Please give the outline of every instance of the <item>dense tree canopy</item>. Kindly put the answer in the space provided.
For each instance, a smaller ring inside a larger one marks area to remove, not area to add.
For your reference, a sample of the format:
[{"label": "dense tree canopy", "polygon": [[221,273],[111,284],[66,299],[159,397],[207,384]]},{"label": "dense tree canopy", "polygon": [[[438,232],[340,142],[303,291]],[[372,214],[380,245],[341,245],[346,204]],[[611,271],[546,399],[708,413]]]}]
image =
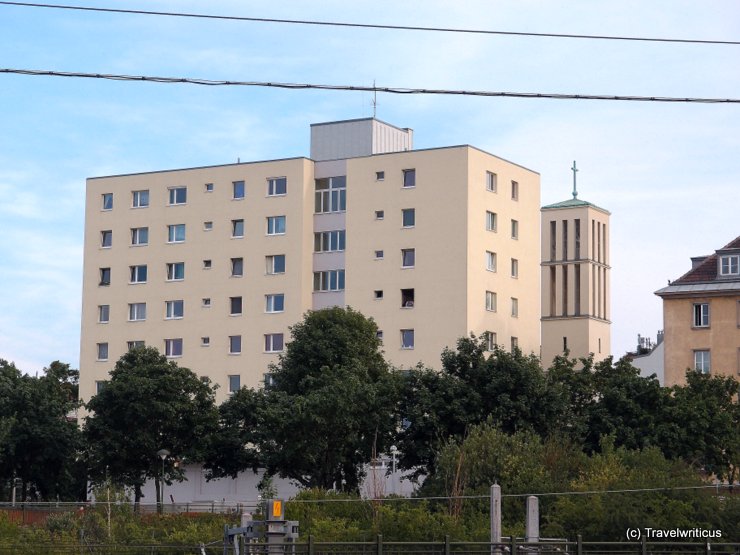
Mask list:
[{"label": "dense tree canopy", "polygon": [[20,499],[37,499],[50,500],[58,498],[75,500],[84,495],[84,469],[78,461],[82,448],[80,434],[73,418],[68,418],[77,406],[76,392],[78,372],[57,360],[44,370],[44,375],[38,378],[24,374],[11,363],[0,359],[0,482],[9,490],[15,478],[19,483],[18,493]]},{"label": "dense tree canopy", "polygon": [[176,462],[181,460],[198,461],[204,458],[218,423],[214,389],[208,380],[200,378],[187,368],[180,367],[151,347],[131,349],[119,359],[110,374],[110,379],[98,394],[91,398],[87,405],[92,414],[86,418],[84,433],[87,445],[89,466],[93,483],[99,483],[108,478],[115,483],[134,488],[136,501],[142,497],[141,488],[147,479],[159,477],[163,464],[156,452],[167,449],[171,454],[165,462],[165,481],[182,480],[182,469]]},{"label": "dense tree canopy", "polygon": [[243,391],[233,396],[220,408],[223,431],[209,465],[215,475],[233,474],[240,470],[262,465],[268,473],[291,479],[302,486],[358,491],[363,472],[363,465],[390,446],[397,421],[395,379],[381,353],[376,324],[350,308],[335,307],[307,313],[303,321],[291,328],[291,340],[279,362],[271,367],[274,384],[262,391]]}]

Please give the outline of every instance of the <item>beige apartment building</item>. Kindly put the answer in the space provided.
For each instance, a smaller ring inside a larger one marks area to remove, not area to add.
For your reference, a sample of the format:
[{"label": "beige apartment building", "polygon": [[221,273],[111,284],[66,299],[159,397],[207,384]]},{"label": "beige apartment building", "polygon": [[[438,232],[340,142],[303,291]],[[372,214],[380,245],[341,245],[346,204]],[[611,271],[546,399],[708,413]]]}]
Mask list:
[{"label": "beige apartment building", "polygon": [[542,347],[541,356],[543,367],[548,368],[555,356],[567,353],[572,357],[586,357],[592,354],[597,362],[611,355],[610,291],[609,212],[588,202],[578,199],[574,181],[573,198],[562,202],[545,206],[541,209],[542,221],[541,265],[542,325]]},{"label": "beige apartment building", "polygon": [[[421,362],[438,369],[441,351],[462,336],[486,334],[490,342],[528,352],[540,353],[540,185],[537,173],[468,145],[413,150],[413,132],[369,118],[311,125],[311,158],[295,158],[92,178],[87,183],[80,374],[80,397],[87,401],[105,381],[116,360],[129,348],[143,344],[154,346],[170,358],[219,384],[218,401],[241,386],[257,387],[269,380],[268,369],[289,341],[289,328],[309,309],[348,305],[375,319],[381,331],[385,355],[394,366],[409,367]],[[606,268],[607,248],[588,264],[599,269]],[[603,311],[593,316],[607,320],[607,302],[599,300]],[[584,231],[583,252],[591,248],[591,237]],[[584,292],[582,308],[591,307],[589,296]]]},{"label": "beige apartment building", "polygon": [[740,374],[740,236],[710,256],[693,257],[691,270],[655,293],[663,299],[664,331],[664,377],[666,386],[685,384],[685,372],[690,368],[702,372],[738,378]]}]

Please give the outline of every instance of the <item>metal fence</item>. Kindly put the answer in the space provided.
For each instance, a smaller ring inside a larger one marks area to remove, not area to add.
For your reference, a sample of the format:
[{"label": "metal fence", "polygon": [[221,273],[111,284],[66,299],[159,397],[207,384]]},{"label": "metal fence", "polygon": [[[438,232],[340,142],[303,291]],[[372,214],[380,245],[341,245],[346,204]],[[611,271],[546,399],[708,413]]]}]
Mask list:
[{"label": "metal fence", "polygon": [[236,550],[234,546],[224,546],[221,541],[197,545],[117,545],[93,544],[42,546],[16,545],[0,545],[0,555],[52,554],[67,555],[217,555],[271,555],[275,554],[308,555],[470,555],[478,554],[499,555],[740,555],[740,543],[664,542],[570,542],[564,541],[552,542],[524,543],[515,539],[499,544],[484,542],[456,542],[447,538],[443,541],[431,542],[387,542],[379,535],[374,542],[315,542],[311,537],[305,542],[277,546],[260,543],[247,543]]}]

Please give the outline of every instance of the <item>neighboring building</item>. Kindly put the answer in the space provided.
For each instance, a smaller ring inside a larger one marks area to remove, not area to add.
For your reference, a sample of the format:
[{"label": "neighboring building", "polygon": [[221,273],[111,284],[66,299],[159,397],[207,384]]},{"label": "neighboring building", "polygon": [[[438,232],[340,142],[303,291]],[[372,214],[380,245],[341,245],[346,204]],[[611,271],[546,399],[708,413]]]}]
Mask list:
[{"label": "neighboring building", "polygon": [[663,299],[665,358],[665,385],[685,384],[685,371],[691,367],[704,373],[738,377],[740,373],[740,236],[712,255],[692,258],[692,270],[655,293]]},{"label": "neighboring building", "polygon": [[576,167],[574,162],[574,186],[572,199],[542,207],[541,212],[542,241],[541,245],[542,347],[541,355],[543,367],[548,368],[554,357],[568,352],[570,357],[586,357],[593,353],[596,362],[611,355],[610,334],[610,275],[609,222],[610,212],[583,200],[578,199],[575,178]]},{"label": "neighboring building", "polygon": [[[218,402],[240,386],[259,387],[289,338],[289,326],[301,320],[306,310],[346,304],[377,320],[387,358],[396,366],[411,367],[420,361],[437,368],[442,350],[469,333],[488,334],[489,342],[540,353],[539,304],[540,187],[537,173],[467,145],[412,151],[412,132],[370,118],[313,125],[311,129],[311,158],[295,158],[93,178],[87,184],[79,396],[87,401],[105,381],[116,360],[129,348],[143,344],[155,346],[168,357],[219,384]],[[588,345],[596,345],[596,324],[608,324],[606,212],[581,201],[574,207],[547,207],[543,213],[584,220],[583,242],[570,247],[584,252],[568,257],[558,251],[557,268],[583,267],[580,305],[568,304],[568,318],[584,313],[587,323],[557,334],[571,336],[575,353],[578,333],[589,333]],[[588,283],[599,273],[599,281],[592,300]],[[600,333],[603,353],[608,352],[608,334]]]},{"label": "neighboring building", "polygon": [[649,377],[654,374],[661,386],[665,384],[664,373],[664,334],[661,329],[657,335],[657,341],[653,342],[650,338],[638,335],[638,346],[635,352],[626,355],[631,362],[632,366],[640,370],[640,377]]}]

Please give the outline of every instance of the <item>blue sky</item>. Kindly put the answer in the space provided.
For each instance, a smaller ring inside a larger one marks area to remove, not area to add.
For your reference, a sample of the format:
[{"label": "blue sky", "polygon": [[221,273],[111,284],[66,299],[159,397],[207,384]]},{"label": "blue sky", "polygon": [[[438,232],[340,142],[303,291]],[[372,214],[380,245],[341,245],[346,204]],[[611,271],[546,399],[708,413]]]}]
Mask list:
[{"label": "blue sky", "polygon": [[[23,76],[0,74],[0,358],[12,360],[25,372],[36,372],[56,358],[78,365],[85,178],[92,176],[308,155],[310,123],[372,116],[371,93],[204,87]],[[443,34],[201,20],[0,6],[0,67],[238,80],[391,86],[528,92],[740,98],[740,46],[728,46]],[[739,235],[740,105],[674,104],[378,95],[378,118],[414,130],[416,148],[468,143],[540,172],[543,205],[568,198],[572,184],[571,165],[577,159],[580,196],[612,211],[612,346],[617,356],[634,347],[638,333],[653,336],[662,326],[661,303],[652,293],[689,269],[689,256],[711,253]],[[733,0],[571,1],[546,0],[366,1],[98,1],[86,0],[88,6],[278,18],[326,20],[534,32],[731,40],[740,40],[740,5]]]}]

